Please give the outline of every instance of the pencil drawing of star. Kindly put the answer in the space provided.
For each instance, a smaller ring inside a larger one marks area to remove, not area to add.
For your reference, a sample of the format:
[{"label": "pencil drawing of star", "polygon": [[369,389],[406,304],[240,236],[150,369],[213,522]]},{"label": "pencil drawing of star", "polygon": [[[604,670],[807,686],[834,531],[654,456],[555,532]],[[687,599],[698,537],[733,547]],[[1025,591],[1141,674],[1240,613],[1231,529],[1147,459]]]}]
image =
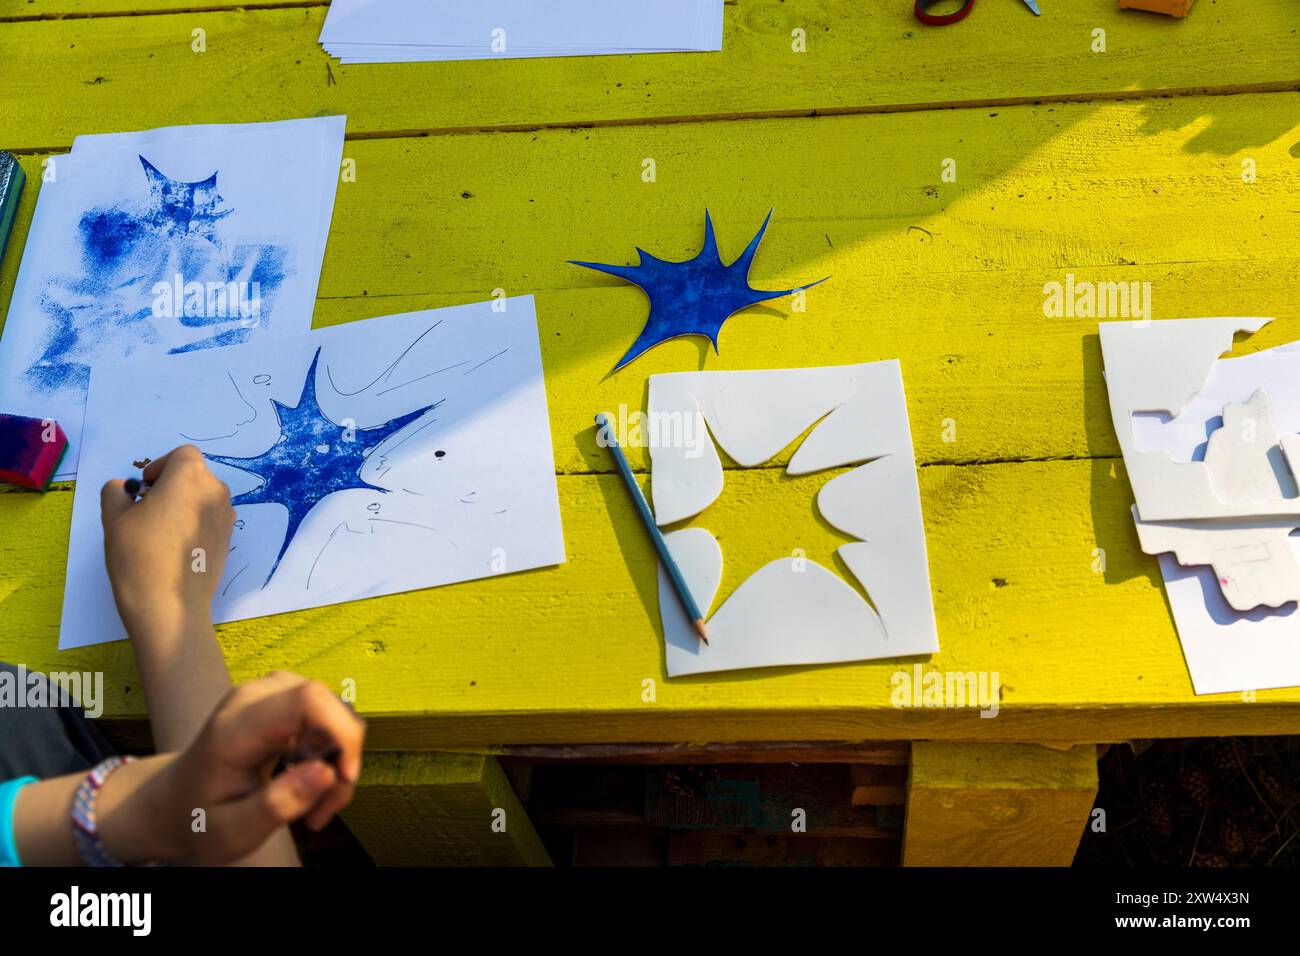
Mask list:
[{"label": "pencil drawing of star", "polygon": [[568,260],[573,264],[614,275],[640,287],[650,300],[650,312],[642,332],[613,370],[618,370],[663,341],[685,335],[706,335],[718,353],[718,335],[722,326],[731,315],[756,303],[793,294],[823,282],[825,278],[796,288],[779,291],[756,290],[749,286],[748,274],[758,247],[772,216],[770,211],[759,230],[741,255],[729,265],[722,263],[710,215],[706,209],[704,246],[694,258],[683,262],[670,262],[656,258],[638,247],[639,261],[634,267]]},{"label": "pencil drawing of star", "polygon": [[318,404],[316,393],[317,366],[321,352],[318,347],[308,371],[296,406],[287,406],[271,400],[281,432],[276,443],[260,455],[244,458],[205,454],[206,459],[244,471],[261,479],[259,487],[232,498],[232,506],[274,503],[286,508],[288,518],[284,539],[266,581],[270,581],[303,520],[319,502],[340,491],[364,488],[384,495],[389,491],[363,480],[360,472],[371,452],[385,440],[436,406],[427,406],[370,428],[346,427],[327,418]]}]

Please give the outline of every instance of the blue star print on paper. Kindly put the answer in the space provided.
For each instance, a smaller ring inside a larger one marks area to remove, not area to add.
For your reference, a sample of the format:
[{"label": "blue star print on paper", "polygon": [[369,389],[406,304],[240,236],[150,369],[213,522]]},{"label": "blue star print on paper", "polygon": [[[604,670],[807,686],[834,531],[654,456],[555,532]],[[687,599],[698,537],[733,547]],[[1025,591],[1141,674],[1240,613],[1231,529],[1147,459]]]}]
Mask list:
[{"label": "blue star print on paper", "polygon": [[722,262],[710,216],[706,209],[704,246],[693,259],[682,262],[669,262],[656,258],[638,247],[639,262],[633,267],[569,260],[573,264],[603,272],[622,278],[640,287],[650,300],[650,313],[643,331],[613,370],[618,370],[663,341],[685,335],[708,336],[717,354],[719,330],[729,317],[742,309],[760,302],[789,295],[813,287],[826,279],[784,291],[764,291],[751,288],[748,282],[749,269],[772,215],[770,210],[759,230],[741,255],[728,266]]},{"label": "blue star print on paper", "polygon": [[42,393],[86,387],[94,360],[123,361],[141,348],[170,342],[173,353],[247,342],[257,325],[239,310],[250,301],[231,302],[213,314],[206,308],[188,308],[178,294],[170,309],[156,310],[159,283],[170,288],[180,275],[186,282],[256,290],[257,309],[270,309],[283,282],[292,273],[291,250],[272,241],[236,242],[230,248],[220,234],[219,224],[234,212],[217,189],[217,171],[203,180],[189,182],[168,177],[142,155],[138,156],[149,192],[148,201],[122,200],[119,204],[91,208],[80,217],[76,239],[80,252],[75,271],[51,274],[39,301],[51,324],[38,358],[25,373],[30,386]]},{"label": "blue star print on paper", "polygon": [[284,539],[267,579],[273,576],[303,520],[317,503],[337,492],[353,489],[366,489],[384,494],[388,491],[363,480],[360,473],[370,453],[386,439],[434,407],[430,405],[371,428],[346,427],[329,419],[322,411],[316,398],[316,375],[320,352],[318,347],[308,371],[298,403],[291,407],[271,400],[281,432],[275,445],[256,457],[242,458],[204,454],[209,460],[247,472],[261,479],[258,488],[232,498],[232,506],[277,503],[289,512]]}]

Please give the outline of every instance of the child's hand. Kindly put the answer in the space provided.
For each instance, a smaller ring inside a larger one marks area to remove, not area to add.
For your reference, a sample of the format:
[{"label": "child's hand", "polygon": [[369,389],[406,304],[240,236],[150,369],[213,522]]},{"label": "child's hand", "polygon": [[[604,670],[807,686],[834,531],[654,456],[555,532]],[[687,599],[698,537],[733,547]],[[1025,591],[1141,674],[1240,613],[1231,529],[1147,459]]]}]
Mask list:
[{"label": "child's hand", "polygon": [[120,479],[104,484],[101,495],[107,569],[123,624],[134,638],[159,631],[170,632],[197,621],[208,622],[212,600],[223,569],[235,516],[228,487],[212,474],[199,450],[186,444],[151,462],[143,471],[144,479],[153,485],[146,496],[134,503]]},{"label": "child's hand", "polygon": [[[278,828],[301,817],[310,829],[320,830],[351,798],[360,773],[364,723],[323,684],[283,671],[237,686],[220,703],[195,741],[171,761],[159,780],[166,797],[169,836],[167,861],[196,864],[220,864],[242,858],[262,845]],[[306,734],[324,750],[338,750],[333,763],[309,758],[271,778],[270,773],[278,760],[296,749]],[[195,833],[191,825],[195,810],[203,809],[206,831]]]}]

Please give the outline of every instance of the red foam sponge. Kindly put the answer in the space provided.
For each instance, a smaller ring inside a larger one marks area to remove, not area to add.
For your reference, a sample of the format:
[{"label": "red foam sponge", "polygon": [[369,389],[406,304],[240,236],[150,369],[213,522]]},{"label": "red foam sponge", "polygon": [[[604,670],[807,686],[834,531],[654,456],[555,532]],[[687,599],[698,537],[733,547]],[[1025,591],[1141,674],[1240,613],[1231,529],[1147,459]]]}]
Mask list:
[{"label": "red foam sponge", "polygon": [[46,489],[68,447],[67,437],[56,421],[0,414],[0,481],[39,491]]}]

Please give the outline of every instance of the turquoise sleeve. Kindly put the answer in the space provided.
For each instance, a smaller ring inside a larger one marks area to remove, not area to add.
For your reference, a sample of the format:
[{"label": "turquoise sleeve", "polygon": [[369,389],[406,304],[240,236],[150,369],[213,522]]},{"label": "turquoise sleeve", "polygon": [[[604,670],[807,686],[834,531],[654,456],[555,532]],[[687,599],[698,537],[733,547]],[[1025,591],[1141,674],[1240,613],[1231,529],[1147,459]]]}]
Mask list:
[{"label": "turquoise sleeve", "polygon": [[28,776],[0,783],[0,867],[16,867],[22,865],[15,842],[13,830],[13,809],[19,791],[28,784],[36,782],[36,777]]}]

